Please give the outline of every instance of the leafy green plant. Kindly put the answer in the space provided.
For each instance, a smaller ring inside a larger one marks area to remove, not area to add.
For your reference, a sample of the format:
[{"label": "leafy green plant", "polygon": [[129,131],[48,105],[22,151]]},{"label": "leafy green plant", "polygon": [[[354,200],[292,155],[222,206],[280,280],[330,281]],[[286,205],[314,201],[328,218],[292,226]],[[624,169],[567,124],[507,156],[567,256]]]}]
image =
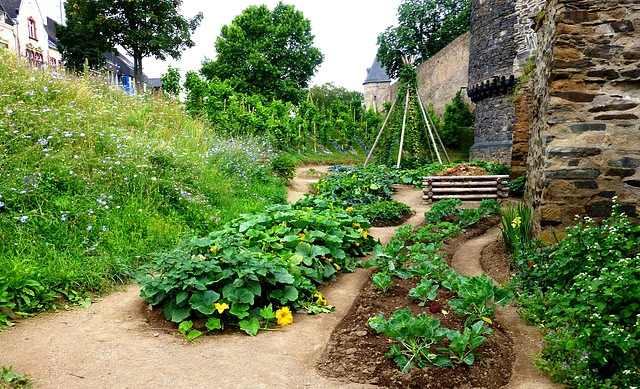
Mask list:
[{"label": "leafy green plant", "polygon": [[402,348],[396,344],[392,345],[389,353],[385,354],[385,358],[393,358],[403,372],[407,372],[411,366],[425,367],[429,365],[443,366],[452,366],[451,360],[443,356],[432,353],[431,349],[434,344],[447,336],[449,330],[445,328],[439,328],[440,321],[423,313],[414,317],[409,309],[397,310],[387,321],[381,314],[369,319],[369,325],[379,333],[385,333],[392,339],[400,342]]},{"label": "leafy green plant", "polygon": [[272,171],[279,177],[283,179],[287,182],[292,180],[295,176],[296,171],[297,167],[293,160],[285,154],[281,153],[272,161],[271,166]]},{"label": "leafy green plant", "polygon": [[429,211],[425,213],[425,223],[435,224],[440,222],[444,217],[457,213],[457,209],[462,203],[462,201],[458,199],[443,199],[434,204]]},{"label": "leafy green plant", "polygon": [[423,277],[418,285],[410,290],[409,293],[410,296],[421,301],[418,305],[423,306],[429,301],[435,299],[440,285],[439,286],[438,282],[431,278],[427,278]]},{"label": "leafy green plant", "polygon": [[409,206],[403,203],[391,200],[393,201],[386,201],[375,203],[365,204],[356,206],[354,211],[360,214],[367,219],[373,224],[397,224],[401,222],[406,215],[411,215],[415,213]]},{"label": "leafy green plant", "polygon": [[326,199],[334,201],[339,200],[345,201],[350,206],[355,206],[359,204],[366,204],[375,203],[381,201],[389,201],[393,192],[394,175],[389,168],[382,166],[370,164],[363,168],[359,168],[352,171],[333,174],[319,180],[315,187],[316,195],[320,198]]},{"label": "leafy green plant", "polygon": [[446,104],[443,116],[443,122],[439,132],[445,146],[459,148],[460,133],[469,127],[473,127],[475,119],[468,106],[462,99],[461,94],[461,90],[459,90],[451,101],[451,104]]},{"label": "leafy green plant", "polygon": [[511,291],[493,285],[493,280],[483,273],[482,276],[477,276],[466,279],[461,282],[457,291],[459,299],[453,299],[449,301],[449,305],[454,309],[457,315],[470,315],[465,324],[466,327],[479,320],[484,320],[490,323],[490,318],[496,315],[493,309],[496,305],[505,306],[509,301],[513,300],[514,295]]},{"label": "leafy green plant", "polygon": [[515,196],[523,196],[524,194],[527,177],[528,176],[524,175],[510,181],[509,184],[509,194]]},{"label": "leafy green plant", "polygon": [[510,204],[501,210],[500,214],[502,218],[501,221],[502,229],[501,227],[503,241],[506,248],[513,251],[518,250],[531,244],[531,210],[526,204]]},{"label": "leafy green plant", "polygon": [[231,309],[220,313],[223,321],[239,325],[251,335],[259,326],[259,317],[250,313],[254,310],[271,306],[289,306],[296,310],[317,293],[315,286],[335,277],[338,271],[353,271],[357,264],[356,256],[360,256],[374,244],[367,230],[370,226],[365,219],[318,200],[319,209],[301,206],[299,210],[291,205],[274,206],[266,209],[263,213],[245,215],[226,224],[224,229],[211,232],[208,237],[187,239],[170,252],[157,254],[156,260],[143,269],[148,273],[137,281],[141,287],[141,294],[152,306],[162,306],[167,319],[178,323],[191,316],[206,317],[213,315],[217,304],[228,304]]},{"label": "leafy green plant", "polygon": [[523,266],[519,267],[514,282],[519,302],[525,308],[526,316],[529,320],[543,327],[547,334],[539,365],[550,372],[554,378],[573,388],[629,387],[640,385],[640,357],[637,352],[640,342],[640,253],[640,227],[619,211],[619,204],[614,200],[612,216],[601,223],[588,218],[577,220],[577,224],[566,229],[566,237],[555,244],[535,251],[529,249],[534,255],[522,257]]},{"label": "leafy green plant", "polygon": [[7,367],[2,365],[2,369],[0,373],[0,388],[31,388],[31,384],[32,379],[26,377],[12,371],[12,366]]},{"label": "leafy green plant", "polygon": [[462,334],[458,331],[450,331],[447,333],[447,337],[451,342],[448,348],[442,347],[438,347],[437,350],[451,355],[449,356],[457,363],[464,363],[471,366],[477,358],[482,356],[480,354],[472,353],[472,351],[484,343],[486,338],[483,334],[492,332],[491,328],[485,327],[483,321],[478,321],[470,327],[465,327]]}]

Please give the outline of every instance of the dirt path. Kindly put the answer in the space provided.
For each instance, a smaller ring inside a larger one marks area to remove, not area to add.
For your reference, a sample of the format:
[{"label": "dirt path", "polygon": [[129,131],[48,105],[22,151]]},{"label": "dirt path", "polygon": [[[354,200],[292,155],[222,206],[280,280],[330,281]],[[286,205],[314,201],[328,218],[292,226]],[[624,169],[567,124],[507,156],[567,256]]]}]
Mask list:
[{"label": "dirt path", "polygon": [[[294,324],[277,331],[262,331],[258,336],[234,335],[213,337],[205,336],[198,339],[198,345],[191,344],[158,328],[152,328],[147,318],[147,305],[139,295],[139,289],[135,284],[113,293],[88,308],[53,314],[45,314],[23,321],[0,333],[0,365],[13,366],[13,370],[34,379],[34,388],[272,388],[284,386],[295,388],[373,388],[374,386],[341,382],[319,376],[316,365],[333,330],[347,312],[371,272],[359,268],[355,273],[342,275],[334,282],[322,288],[329,303],[336,306],[336,313],[313,316],[297,313]],[[314,172],[303,168],[290,190],[290,201],[295,201],[308,192],[308,184],[317,180],[316,171],[326,171],[327,167],[314,167]],[[406,223],[419,224],[427,208],[421,204],[421,193],[403,186],[394,197],[412,206],[418,213]],[[526,376],[509,388],[553,388],[543,378]],[[372,234],[386,243],[394,234],[394,227],[372,229]]]}]

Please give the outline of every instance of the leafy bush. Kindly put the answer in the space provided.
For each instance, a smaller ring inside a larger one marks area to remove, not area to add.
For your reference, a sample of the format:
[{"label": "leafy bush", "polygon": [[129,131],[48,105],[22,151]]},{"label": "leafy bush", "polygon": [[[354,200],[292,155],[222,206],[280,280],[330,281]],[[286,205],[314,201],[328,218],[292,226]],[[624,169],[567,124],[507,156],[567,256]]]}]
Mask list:
[{"label": "leafy bush", "polygon": [[354,212],[358,213],[368,220],[373,224],[381,223],[390,224],[397,224],[401,222],[406,215],[410,215],[416,213],[409,206],[403,203],[395,201],[382,201],[384,202],[365,204],[356,206]]},{"label": "leafy bush", "polygon": [[640,385],[640,304],[640,225],[634,224],[624,215],[618,212],[619,205],[615,204],[613,215],[600,225],[588,218],[578,221],[576,226],[567,228],[565,238],[558,243],[547,247],[531,248],[521,257],[525,265],[520,267],[514,280],[519,301],[525,309],[525,317],[543,327],[546,332],[545,343],[538,365],[549,372],[554,379],[574,388],[601,388],[630,387]]},{"label": "leafy bush", "polygon": [[515,196],[523,196],[524,194],[526,182],[526,175],[517,178],[509,182],[509,194]]},{"label": "leafy bush", "polygon": [[388,167],[373,165],[369,165],[347,172],[332,174],[319,180],[315,187],[317,197],[334,201],[338,200],[343,201],[352,206],[390,200],[393,193],[394,176]]},{"label": "leafy bush", "polygon": [[[190,317],[219,317],[220,321],[254,329],[260,308],[288,306],[297,311],[317,293],[315,286],[334,277],[338,271],[353,271],[357,264],[356,257],[373,247],[373,240],[367,231],[371,225],[362,217],[332,206],[326,202],[319,209],[289,205],[273,206],[258,214],[244,215],[226,224],[223,230],[214,231],[204,238],[191,238],[180,244],[172,252],[157,254],[155,260],[146,268],[147,274],[139,279],[141,294],[152,306],[163,306],[166,318],[179,323]],[[216,304],[227,304],[230,309],[216,312]]]},{"label": "leafy bush", "polygon": [[287,182],[293,179],[295,175],[297,167],[294,161],[285,154],[280,153],[272,162],[271,167],[272,171],[279,177],[283,179]]},{"label": "leafy bush", "polygon": [[443,122],[440,131],[441,138],[446,147],[451,147],[458,148],[459,144],[458,144],[461,137],[460,134],[465,129],[474,125],[475,117],[471,112],[467,104],[462,101],[461,90],[459,90],[452,100],[451,104],[446,104],[443,116]]}]

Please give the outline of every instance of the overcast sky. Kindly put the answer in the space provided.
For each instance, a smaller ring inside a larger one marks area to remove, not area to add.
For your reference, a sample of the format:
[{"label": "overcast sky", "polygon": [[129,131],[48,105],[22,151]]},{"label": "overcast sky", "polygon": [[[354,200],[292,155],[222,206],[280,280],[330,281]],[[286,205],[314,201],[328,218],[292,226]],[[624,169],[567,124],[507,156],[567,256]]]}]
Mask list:
[{"label": "overcast sky", "polygon": [[[310,84],[317,85],[332,82],[349,90],[362,91],[367,69],[371,66],[377,51],[376,38],[388,27],[397,23],[397,8],[401,0],[287,0],[283,3],[294,5],[311,23],[312,32],[315,36],[314,43],[326,57]],[[233,18],[249,6],[265,4],[272,10],[277,4],[278,0],[229,0],[225,1],[205,0],[184,0],[181,9],[181,14],[189,19],[201,11],[204,17],[200,26],[192,37],[196,44],[193,48],[184,51],[180,60],[169,59],[165,62],[150,58],[143,59],[143,70],[149,78],[159,77],[166,72],[169,65],[179,68],[183,73],[189,70],[199,70],[204,57],[215,58],[214,43],[223,25],[232,23]],[[60,20],[60,0],[38,0],[43,13],[55,20]]]}]

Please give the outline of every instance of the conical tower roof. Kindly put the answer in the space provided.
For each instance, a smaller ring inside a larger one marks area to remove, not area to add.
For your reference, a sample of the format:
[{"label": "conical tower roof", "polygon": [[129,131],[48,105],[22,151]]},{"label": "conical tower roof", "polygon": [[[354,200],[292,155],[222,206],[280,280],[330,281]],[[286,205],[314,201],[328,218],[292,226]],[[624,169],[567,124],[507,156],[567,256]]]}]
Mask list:
[{"label": "conical tower roof", "polygon": [[385,69],[376,57],[371,67],[367,69],[367,77],[363,84],[375,83],[390,82],[391,80],[387,74]]}]

